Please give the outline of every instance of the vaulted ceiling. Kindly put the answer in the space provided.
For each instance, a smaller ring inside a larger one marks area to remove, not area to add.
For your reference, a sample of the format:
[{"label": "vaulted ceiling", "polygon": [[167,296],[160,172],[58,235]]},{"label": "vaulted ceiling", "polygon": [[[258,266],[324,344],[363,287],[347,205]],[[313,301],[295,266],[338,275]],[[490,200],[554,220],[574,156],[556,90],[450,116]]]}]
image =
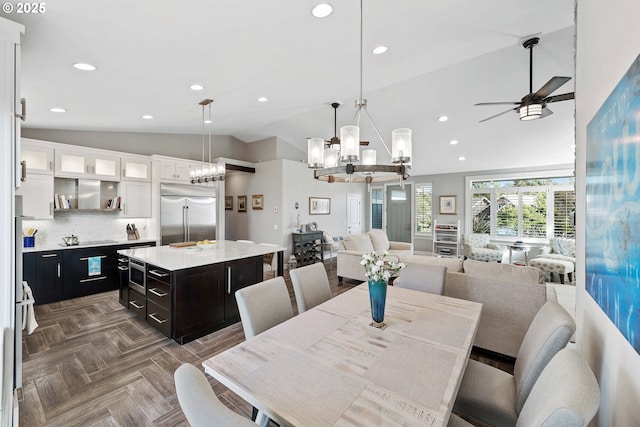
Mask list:
[{"label": "vaulted ceiling", "polygon": [[[356,0],[332,2],[333,13],[322,20],[311,16],[312,0],[196,0],[188,1],[166,0],[58,0],[46,3],[45,13],[2,15],[27,26],[22,45],[22,93],[29,101],[27,128],[200,134],[202,128],[200,99],[214,98],[212,134],[230,134],[248,143],[275,135],[306,151],[306,137],[333,137],[333,101],[344,103],[338,110],[338,127],[352,122],[360,87],[359,61],[360,3]],[[521,122],[514,111],[484,123],[479,120],[506,110],[508,106],[474,107],[478,101],[517,101],[529,91],[529,55],[520,43],[527,35],[540,34],[541,42],[534,50],[533,91],[554,76],[574,76],[574,0],[541,0],[533,2],[452,0],[436,2],[429,0],[363,0],[363,94],[376,125],[389,143],[393,128],[412,127],[414,152],[413,175],[573,163],[574,100],[549,105],[554,114],[541,120]],[[380,150],[381,145],[368,121],[361,121],[361,137]],[[87,72],[71,67],[78,62],[94,64],[98,70]],[[380,44],[389,47],[383,55],[372,55],[371,50]],[[573,92],[573,79],[555,93]],[[188,87],[197,82],[206,88],[198,93]],[[66,108],[66,113],[49,112],[52,107]],[[436,121],[442,113],[450,117],[446,123]],[[154,115],[152,120],[141,119],[144,114]],[[268,97],[268,102],[257,102],[258,97]]]}]

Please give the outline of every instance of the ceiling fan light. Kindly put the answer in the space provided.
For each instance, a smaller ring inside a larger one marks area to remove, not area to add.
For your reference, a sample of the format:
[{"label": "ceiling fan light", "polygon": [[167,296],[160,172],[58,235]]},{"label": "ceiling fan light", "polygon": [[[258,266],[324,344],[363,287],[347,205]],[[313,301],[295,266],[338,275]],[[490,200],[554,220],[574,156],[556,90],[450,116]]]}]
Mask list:
[{"label": "ceiling fan light", "polygon": [[340,153],[341,157],[340,160],[346,162],[353,162],[359,160],[359,142],[360,140],[359,127],[354,125],[340,127]]},{"label": "ceiling fan light", "polygon": [[542,104],[534,104],[524,105],[518,110],[520,114],[520,120],[526,121],[527,120],[532,120],[541,118],[542,114],[542,108],[543,108]]},{"label": "ceiling fan light", "polygon": [[320,138],[310,138],[308,141],[308,168],[322,168],[324,164],[324,140]]},{"label": "ceiling fan light", "polygon": [[392,131],[392,163],[408,163],[411,161],[412,151],[412,130],[408,128],[400,128]]}]

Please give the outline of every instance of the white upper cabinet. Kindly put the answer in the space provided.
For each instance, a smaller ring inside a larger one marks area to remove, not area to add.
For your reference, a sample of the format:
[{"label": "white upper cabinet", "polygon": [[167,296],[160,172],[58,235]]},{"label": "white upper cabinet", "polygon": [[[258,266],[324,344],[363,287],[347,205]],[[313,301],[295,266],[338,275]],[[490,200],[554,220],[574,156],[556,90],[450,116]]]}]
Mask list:
[{"label": "white upper cabinet", "polygon": [[53,202],[54,192],[54,177],[50,174],[32,174],[28,173],[27,178],[16,191],[16,195],[22,195],[22,215],[37,219],[53,219],[54,213],[54,206]]},{"label": "white upper cabinet", "polygon": [[129,218],[144,218],[151,217],[151,184],[148,182],[137,182],[124,180],[119,183],[119,192],[122,199],[121,201],[122,217]]},{"label": "white upper cabinet", "polygon": [[36,141],[23,138],[21,146],[21,161],[25,162],[27,174],[46,174],[53,175],[54,167],[54,149],[50,146],[40,143]]},{"label": "white upper cabinet", "polygon": [[143,181],[148,182],[151,176],[150,161],[148,157],[142,156],[129,156],[125,157],[121,157],[121,162],[122,172],[121,179],[124,180]]},{"label": "white upper cabinet", "polygon": [[185,161],[162,159],[160,162],[160,177],[162,181],[172,181],[189,182],[190,178],[190,163]]},{"label": "white upper cabinet", "polygon": [[55,177],[80,178],[92,178],[113,181],[120,181],[120,157],[103,153],[98,151],[89,150],[85,151],[78,150],[68,151],[64,149],[55,149]]}]

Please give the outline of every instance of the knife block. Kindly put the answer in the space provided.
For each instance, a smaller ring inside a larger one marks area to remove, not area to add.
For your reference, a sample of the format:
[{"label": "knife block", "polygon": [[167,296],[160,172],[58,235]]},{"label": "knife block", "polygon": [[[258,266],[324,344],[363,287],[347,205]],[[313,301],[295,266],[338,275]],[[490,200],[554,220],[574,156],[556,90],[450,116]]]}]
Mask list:
[{"label": "knife block", "polygon": [[140,236],[137,228],[135,228],[131,230],[127,230],[127,239],[130,240],[138,240]]}]

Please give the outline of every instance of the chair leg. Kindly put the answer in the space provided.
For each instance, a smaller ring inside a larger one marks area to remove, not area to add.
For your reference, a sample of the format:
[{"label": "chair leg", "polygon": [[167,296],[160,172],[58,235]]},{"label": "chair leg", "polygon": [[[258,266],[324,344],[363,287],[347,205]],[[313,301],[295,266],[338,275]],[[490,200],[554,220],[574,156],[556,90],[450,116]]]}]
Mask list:
[{"label": "chair leg", "polygon": [[253,407],[252,410],[252,416],[251,420],[255,422],[258,414],[258,409],[255,407]]},{"label": "chair leg", "polygon": [[570,283],[573,282],[572,276],[573,274],[574,273],[570,272],[568,274],[569,281]]},{"label": "chair leg", "polygon": [[564,283],[565,274],[563,273],[559,273],[558,276],[559,274],[560,282],[561,284],[565,284]]},{"label": "chair leg", "polygon": [[339,286],[343,284],[343,277],[339,276],[338,277],[338,284]]}]

